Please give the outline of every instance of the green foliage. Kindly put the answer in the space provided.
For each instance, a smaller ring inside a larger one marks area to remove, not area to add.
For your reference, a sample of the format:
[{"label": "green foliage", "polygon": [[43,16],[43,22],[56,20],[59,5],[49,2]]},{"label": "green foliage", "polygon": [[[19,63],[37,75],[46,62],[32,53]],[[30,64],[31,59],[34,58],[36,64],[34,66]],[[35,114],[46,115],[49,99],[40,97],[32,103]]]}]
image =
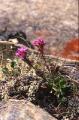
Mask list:
[{"label": "green foliage", "polygon": [[72,88],[71,85],[69,85],[67,81],[64,76],[63,76],[60,74],[55,74],[57,75],[53,75],[52,78],[51,77],[48,81],[48,84],[51,89],[51,92],[55,94],[53,95],[57,95],[55,96],[57,97],[59,102],[62,103],[66,101],[66,98],[69,94]]},{"label": "green foliage", "polygon": [[17,63],[14,59],[12,62],[11,60],[11,67],[14,68],[16,67]]}]

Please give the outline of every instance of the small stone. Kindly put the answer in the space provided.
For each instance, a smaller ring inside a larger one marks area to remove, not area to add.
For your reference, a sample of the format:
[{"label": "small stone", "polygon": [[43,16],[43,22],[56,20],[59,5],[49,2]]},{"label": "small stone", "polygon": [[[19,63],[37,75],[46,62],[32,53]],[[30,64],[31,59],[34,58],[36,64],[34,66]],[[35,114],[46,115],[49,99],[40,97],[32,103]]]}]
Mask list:
[{"label": "small stone", "polygon": [[17,44],[18,42],[18,40],[16,39],[9,39],[10,42],[13,42],[13,44]]}]

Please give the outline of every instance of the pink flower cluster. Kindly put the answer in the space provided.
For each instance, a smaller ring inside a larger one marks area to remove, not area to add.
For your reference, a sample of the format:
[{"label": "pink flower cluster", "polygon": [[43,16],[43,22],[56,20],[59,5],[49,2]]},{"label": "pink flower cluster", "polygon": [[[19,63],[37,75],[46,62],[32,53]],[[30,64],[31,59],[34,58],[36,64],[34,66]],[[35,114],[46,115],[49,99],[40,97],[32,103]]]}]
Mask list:
[{"label": "pink flower cluster", "polygon": [[16,52],[16,56],[22,59],[25,59],[28,48],[26,47],[20,47],[22,48],[18,48]]},{"label": "pink flower cluster", "polygon": [[[43,55],[44,51],[44,49],[45,41],[41,38],[37,38],[39,39],[35,39],[32,43],[33,45],[37,47],[39,52]],[[28,48],[24,46],[19,48],[18,48],[16,52],[16,56],[22,59],[23,61],[26,57],[26,56],[28,49]]]},{"label": "pink flower cluster", "polygon": [[35,39],[32,43],[33,45],[37,47],[39,52],[43,55],[44,51],[44,49],[45,41],[41,38],[37,38],[39,39]]},{"label": "pink flower cluster", "polygon": [[35,39],[32,43],[33,45],[39,47],[43,47],[45,45],[45,41],[41,38],[37,38],[39,39]]}]

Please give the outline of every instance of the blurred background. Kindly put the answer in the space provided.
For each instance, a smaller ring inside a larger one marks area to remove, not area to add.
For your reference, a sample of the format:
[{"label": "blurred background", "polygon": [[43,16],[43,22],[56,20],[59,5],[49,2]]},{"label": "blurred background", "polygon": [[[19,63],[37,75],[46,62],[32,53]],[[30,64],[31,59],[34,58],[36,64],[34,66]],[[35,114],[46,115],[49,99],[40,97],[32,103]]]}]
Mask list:
[{"label": "blurred background", "polygon": [[[69,40],[71,41],[72,40],[77,39],[76,46],[76,52],[79,53],[78,44],[79,44],[78,35],[78,0],[40,0],[0,0],[0,32],[5,31],[5,28],[7,28],[7,33],[21,30],[22,31],[26,34],[28,39],[31,40],[38,37],[41,37],[45,39],[47,43],[46,48],[47,50],[48,48],[50,52],[49,53],[53,55],[55,55],[59,54],[63,51],[64,47]],[[69,49],[71,48],[70,46]],[[78,58],[79,60],[79,55]]]}]

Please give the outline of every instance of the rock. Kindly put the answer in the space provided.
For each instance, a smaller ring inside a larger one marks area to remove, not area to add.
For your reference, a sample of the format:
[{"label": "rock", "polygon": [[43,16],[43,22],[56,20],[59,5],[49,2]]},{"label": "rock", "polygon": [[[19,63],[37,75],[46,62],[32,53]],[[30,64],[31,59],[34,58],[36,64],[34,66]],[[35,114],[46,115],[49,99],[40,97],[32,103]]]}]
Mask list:
[{"label": "rock", "polygon": [[78,80],[79,82],[79,71],[76,67],[75,65],[73,68],[73,64],[69,64],[68,66],[67,64],[65,65],[60,68],[60,72],[65,75],[69,76],[71,79]]},{"label": "rock", "polygon": [[37,106],[33,105],[32,103],[28,102],[25,100],[17,100],[11,99],[5,103],[3,103],[1,104],[0,102],[0,120],[56,120],[56,118],[55,118],[48,114],[48,113]]}]

